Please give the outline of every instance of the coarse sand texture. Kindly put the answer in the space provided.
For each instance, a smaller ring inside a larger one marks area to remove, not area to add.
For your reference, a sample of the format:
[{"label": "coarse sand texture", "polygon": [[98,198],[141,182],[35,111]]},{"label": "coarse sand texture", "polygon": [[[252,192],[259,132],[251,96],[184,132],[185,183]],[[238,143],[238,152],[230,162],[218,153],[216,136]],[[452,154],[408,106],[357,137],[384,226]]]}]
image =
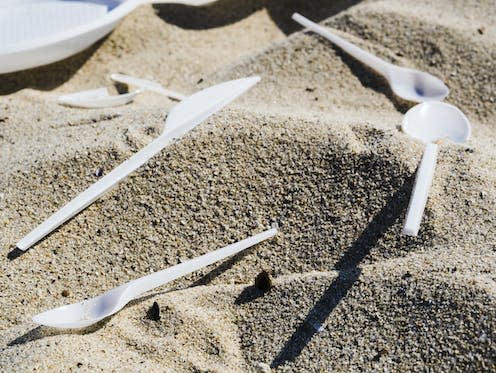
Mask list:
[{"label": "coarse sand texture", "polygon": [[[203,372],[496,371],[496,66],[496,8],[493,0],[379,1],[221,0],[199,9],[177,5],[144,5],[126,17],[113,33],[89,49],[65,61],[27,71],[0,76],[0,372],[42,371]],[[152,92],[141,93],[130,105],[104,109],[73,109],[56,104],[58,95],[100,87],[113,87],[108,75],[117,72],[158,81],[164,86],[187,95],[227,80],[260,74],[261,82],[172,146],[161,152],[110,192],[20,256],[12,255],[16,242],[65,203],[160,135],[168,111],[178,103]],[[472,124],[472,138],[462,146],[447,142],[440,149],[435,175],[418,237],[400,235],[415,175],[425,145],[400,131],[403,114],[415,104],[396,99],[383,79],[316,34],[304,31],[290,17],[296,11],[389,62],[431,73],[444,81],[451,91],[446,101],[462,109]],[[37,326],[30,318],[39,312],[92,297],[125,282],[219,248],[267,229],[273,221],[279,223],[279,235],[234,257],[183,278],[132,303],[112,317],[84,330],[60,330]]]}]

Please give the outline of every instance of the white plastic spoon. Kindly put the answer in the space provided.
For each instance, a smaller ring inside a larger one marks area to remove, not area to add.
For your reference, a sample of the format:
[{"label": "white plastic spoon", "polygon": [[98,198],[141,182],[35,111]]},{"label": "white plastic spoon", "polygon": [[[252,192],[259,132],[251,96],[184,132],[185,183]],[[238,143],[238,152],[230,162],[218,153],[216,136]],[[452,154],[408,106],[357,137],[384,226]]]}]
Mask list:
[{"label": "white plastic spoon", "polygon": [[183,136],[208,117],[219,110],[259,82],[260,77],[252,77],[225,82],[203,90],[189,97],[175,106],[167,117],[162,135],[95,183],[46,220],[18,242],[16,246],[21,250],[26,250],[66,221],[91,204],[103,194],[115,186],[132,172],[145,163],[165,147]]},{"label": "white plastic spoon", "polygon": [[82,51],[113,30],[124,17],[142,4],[165,3],[182,4],[190,6],[203,6],[216,0],[96,0],[88,1],[39,0],[35,1],[9,1],[4,5],[0,4],[0,74],[18,71],[44,65],[61,60]]},{"label": "white plastic spoon", "polygon": [[440,101],[448,95],[449,90],[441,80],[434,76],[427,73],[412,69],[397,66],[383,60],[367,52],[332,33],[327,29],[313,22],[297,13],[294,13],[292,17],[296,22],[329,40],[359,61],[373,69],[386,78],[390,85],[393,92],[398,96],[404,99],[416,102],[433,101]]},{"label": "white plastic spoon", "polygon": [[129,282],[106,292],[99,296],[77,303],[60,307],[44,312],[33,317],[34,322],[47,326],[58,328],[83,328],[91,325],[119,311],[130,301],[155,288],[214,263],[227,257],[238,253],[277,234],[277,228],[272,228],[249,238],[166,269]]},{"label": "white plastic spoon", "polygon": [[418,168],[414,185],[406,216],[404,227],[402,233],[411,236],[417,236],[431,185],[436,164],[438,149],[438,143],[445,139],[449,139],[456,143],[464,143],[469,139],[471,131],[471,125],[469,121],[466,117],[459,109],[452,105],[440,102],[426,102],[415,106],[406,113],[403,119],[402,126],[402,130],[409,135],[422,141],[427,144],[420,164]]},{"label": "white plastic spoon", "polygon": [[162,85],[157,82],[149,80],[143,79],[138,78],[118,73],[110,74],[110,78],[114,81],[125,84],[129,85],[133,85],[139,87],[139,88],[149,90],[161,94],[179,101],[183,100],[187,97],[182,94],[166,89]]},{"label": "white plastic spoon", "polygon": [[57,100],[59,104],[75,107],[88,108],[100,108],[124,105],[132,101],[136,95],[143,90],[139,89],[128,93],[120,94],[111,96],[106,88],[99,88],[59,96]]}]

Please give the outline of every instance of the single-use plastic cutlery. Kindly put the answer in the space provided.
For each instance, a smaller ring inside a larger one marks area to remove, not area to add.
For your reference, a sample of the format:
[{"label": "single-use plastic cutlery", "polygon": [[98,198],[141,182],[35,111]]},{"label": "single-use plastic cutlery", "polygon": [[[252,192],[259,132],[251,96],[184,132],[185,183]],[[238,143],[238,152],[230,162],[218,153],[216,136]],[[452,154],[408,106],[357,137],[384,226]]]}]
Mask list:
[{"label": "single-use plastic cutlery", "polygon": [[141,89],[136,90],[128,93],[115,95],[109,95],[107,88],[99,88],[59,96],[57,100],[59,104],[75,107],[88,108],[100,108],[124,105],[134,100],[134,97],[142,91]]},{"label": "single-use plastic cutlery", "polygon": [[359,61],[373,69],[386,78],[390,85],[393,92],[398,96],[404,99],[416,102],[433,101],[441,101],[449,94],[449,90],[445,84],[438,78],[430,74],[416,70],[397,66],[383,60],[360,48],[336,35],[325,28],[313,22],[297,13],[294,13],[292,17],[296,22],[329,40],[336,45]]},{"label": "single-use plastic cutlery", "polygon": [[402,130],[407,134],[426,143],[427,144],[420,164],[418,168],[414,185],[406,216],[404,227],[402,233],[411,236],[417,236],[431,185],[436,164],[438,149],[438,144],[444,140],[448,139],[456,143],[464,143],[469,139],[471,132],[471,125],[469,121],[466,117],[459,109],[452,105],[440,102],[426,102],[415,106],[406,113],[403,119],[402,126]]},{"label": "single-use plastic cutlery", "polygon": [[16,246],[21,250],[26,250],[66,221],[94,202],[94,201],[121,181],[128,175],[142,165],[168,145],[183,136],[208,117],[219,110],[259,82],[260,77],[251,77],[226,82],[203,90],[194,94],[176,105],[171,111],[167,117],[162,135],[95,183],[46,220],[18,242]]},{"label": "single-use plastic cutlery", "polygon": [[59,104],[73,107],[88,108],[103,108],[124,105],[134,100],[135,96],[145,90],[150,90],[162,94],[179,101],[183,100],[187,97],[177,92],[167,90],[158,83],[153,81],[137,78],[121,74],[112,74],[111,79],[117,82],[138,86],[139,89],[124,94],[110,95],[107,88],[101,88],[82,91],[59,96],[57,100]]},{"label": "single-use plastic cutlery", "polygon": [[277,234],[277,228],[275,227],[261,233],[225,247],[203,255],[166,269],[129,282],[110,290],[99,296],[77,303],[60,307],[44,312],[33,317],[34,322],[47,326],[58,328],[83,328],[93,324],[119,311],[130,301],[155,288],[161,286],[178,278],[240,252],[254,245],[272,237]]},{"label": "single-use plastic cutlery", "polygon": [[64,59],[85,49],[112,31],[125,16],[142,4],[165,3],[182,4],[192,6],[204,6],[216,0],[92,0],[82,1],[68,0],[35,0],[31,1],[17,0],[3,3],[0,0],[0,74],[18,71],[44,65]]},{"label": "single-use plastic cutlery", "polygon": [[165,88],[157,82],[149,80],[143,79],[138,78],[118,73],[110,74],[110,78],[114,81],[121,83],[129,85],[133,85],[137,87],[155,92],[164,95],[168,97],[179,101],[183,100],[187,97],[180,93],[169,90]]}]

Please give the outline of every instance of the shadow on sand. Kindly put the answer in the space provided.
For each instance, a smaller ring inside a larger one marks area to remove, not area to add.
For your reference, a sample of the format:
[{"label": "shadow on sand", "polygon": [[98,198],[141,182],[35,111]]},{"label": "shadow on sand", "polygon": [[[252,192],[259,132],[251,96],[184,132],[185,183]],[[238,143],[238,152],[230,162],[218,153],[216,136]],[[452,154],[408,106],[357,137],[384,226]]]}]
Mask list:
[{"label": "shadow on sand", "polygon": [[291,15],[295,12],[299,12],[312,19],[318,22],[334,15],[361,1],[359,0],[332,0],[328,1],[288,0],[246,0],[242,1],[238,0],[219,0],[204,7],[193,7],[189,6],[168,4],[154,5],[160,17],[167,22],[186,29],[195,29],[199,30],[219,27],[238,22],[239,21],[262,9],[266,9],[272,19],[285,34],[289,34],[303,28],[291,19]]},{"label": "shadow on sand", "polygon": [[[165,21],[186,29],[195,29],[199,30],[225,26],[239,21],[262,9],[266,9],[272,19],[286,35],[303,28],[291,19],[292,12],[300,12],[318,22],[334,15],[359,2],[359,0],[308,1],[304,0],[252,0],[248,1],[232,0],[219,0],[206,6],[197,7],[174,4],[153,5],[159,16]],[[105,37],[87,49],[69,58],[47,65],[27,70],[5,74],[0,74],[0,96],[14,93],[25,88],[31,88],[44,91],[52,90],[70,79],[101,45],[105,39]],[[92,0],[98,3],[108,3],[110,0]]]},{"label": "shadow on sand", "polygon": [[401,186],[386,202],[383,208],[375,216],[359,237],[336,264],[335,269],[339,271],[339,275],[325,291],[301,324],[296,329],[284,346],[271,363],[271,368],[276,368],[288,362],[295,360],[318,331],[315,326],[323,325],[328,317],[353,286],[360,276],[361,270],[358,266],[389,228],[402,216],[407,207],[414,177],[410,176]]}]

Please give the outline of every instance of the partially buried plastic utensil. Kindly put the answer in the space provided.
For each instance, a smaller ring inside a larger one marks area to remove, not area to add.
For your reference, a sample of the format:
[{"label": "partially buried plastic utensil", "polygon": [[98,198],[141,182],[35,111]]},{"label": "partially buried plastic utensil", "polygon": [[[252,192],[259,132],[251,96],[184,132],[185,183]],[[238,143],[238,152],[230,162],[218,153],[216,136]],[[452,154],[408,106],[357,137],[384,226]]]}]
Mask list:
[{"label": "partially buried plastic utensil", "polygon": [[305,27],[329,40],[336,45],[359,61],[373,69],[386,78],[390,85],[393,92],[398,96],[406,100],[417,102],[432,101],[441,101],[449,94],[449,90],[445,84],[438,78],[430,74],[416,70],[397,66],[383,60],[360,48],[336,35],[325,28],[295,12],[291,18]]},{"label": "partially buried plastic utensil", "polygon": [[143,89],[149,90],[166,96],[173,99],[180,101],[186,98],[186,96],[180,93],[169,90],[165,88],[157,82],[149,80],[143,79],[138,78],[118,73],[110,74],[110,78],[114,81],[125,84],[129,85],[133,85]]},{"label": "partially buried plastic utensil", "polygon": [[277,234],[278,228],[274,227],[261,233],[225,247],[187,261],[166,269],[129,282],[106,292],[100,296],[77,303],[60,307],[44,312],[33,317],[34,322],[47,326],[58,328],[83,328],[91,325],[119,311],[130,301],[155,288],[161,286],[178,278],[214,263],[227,257],[231,256],[272,237]]},{"label": "partially buried plastic utensil", "polygon": [[432,183],[438,152],[438,143],[446,139],[448,139],[456,143],[464,143],[469,139],[471,131],[471,124],[464,114],[456,107],[447,103],[437,102],[426,102],[415,106],[406,113],[403,119],[402,126],[402,130],[407,134],[426,143],[427,144],[420,164],[418,168],[414,185],[407,212],[404,227],[402,233],[411,236],[417,236],[428,196],[429,190]]},{"label": "partially buried plastic utensil", "polygon": [[99,88],[59,96],[57,100],[59,104],[75,107],[88,108],[100,108],[124,105],[132,101],[142,90],[140,89],[128,93],[115,95],[109,95],[107,88]]},{"label": "partially buried plastic utensil", "polygon": [[153,81],[137,78],[121,74],[112,74],[111,79],[118,82],[136,86],[140,88],[128,93],[114,95],[110,95],[106,88],[101,88],[77,92],[69,94],[65,94],[58,97],[58,103],[67,106],[85,108],[103,108],[124,105],[129,103],[134,100],[135,96],[145,90],[150,90],[162,94],[179,101],[187,97],[177,92],[167,90],[158,83]]},{"label": "partially buried plastic utensil", "polygon": [[82,51],[112,31],[125,16],[142,4],[163,3],[172,3],[193,6],[204,6],[216,0],[89,0],[85,1],[37,0],[35,1],[9,1],[5,4],[0,3],[0,74],[23,70],[44,65],[61,60]]},{"label": "partially buried plastic utensil", "polygon": [[62,208],[51,216],[18,242],[16,246],[21,250],[26,250],[66,221],[88,206],[103,194],[120,182],[128,175],[142,165],[168,145],[194,128],[205,119],[229,103],[259,82],[260,77],[251,77],[226,82],[203,90],[194,94],[176,105],[171,111],[167,117],[162,135],[102,178],[76,197]]}]

